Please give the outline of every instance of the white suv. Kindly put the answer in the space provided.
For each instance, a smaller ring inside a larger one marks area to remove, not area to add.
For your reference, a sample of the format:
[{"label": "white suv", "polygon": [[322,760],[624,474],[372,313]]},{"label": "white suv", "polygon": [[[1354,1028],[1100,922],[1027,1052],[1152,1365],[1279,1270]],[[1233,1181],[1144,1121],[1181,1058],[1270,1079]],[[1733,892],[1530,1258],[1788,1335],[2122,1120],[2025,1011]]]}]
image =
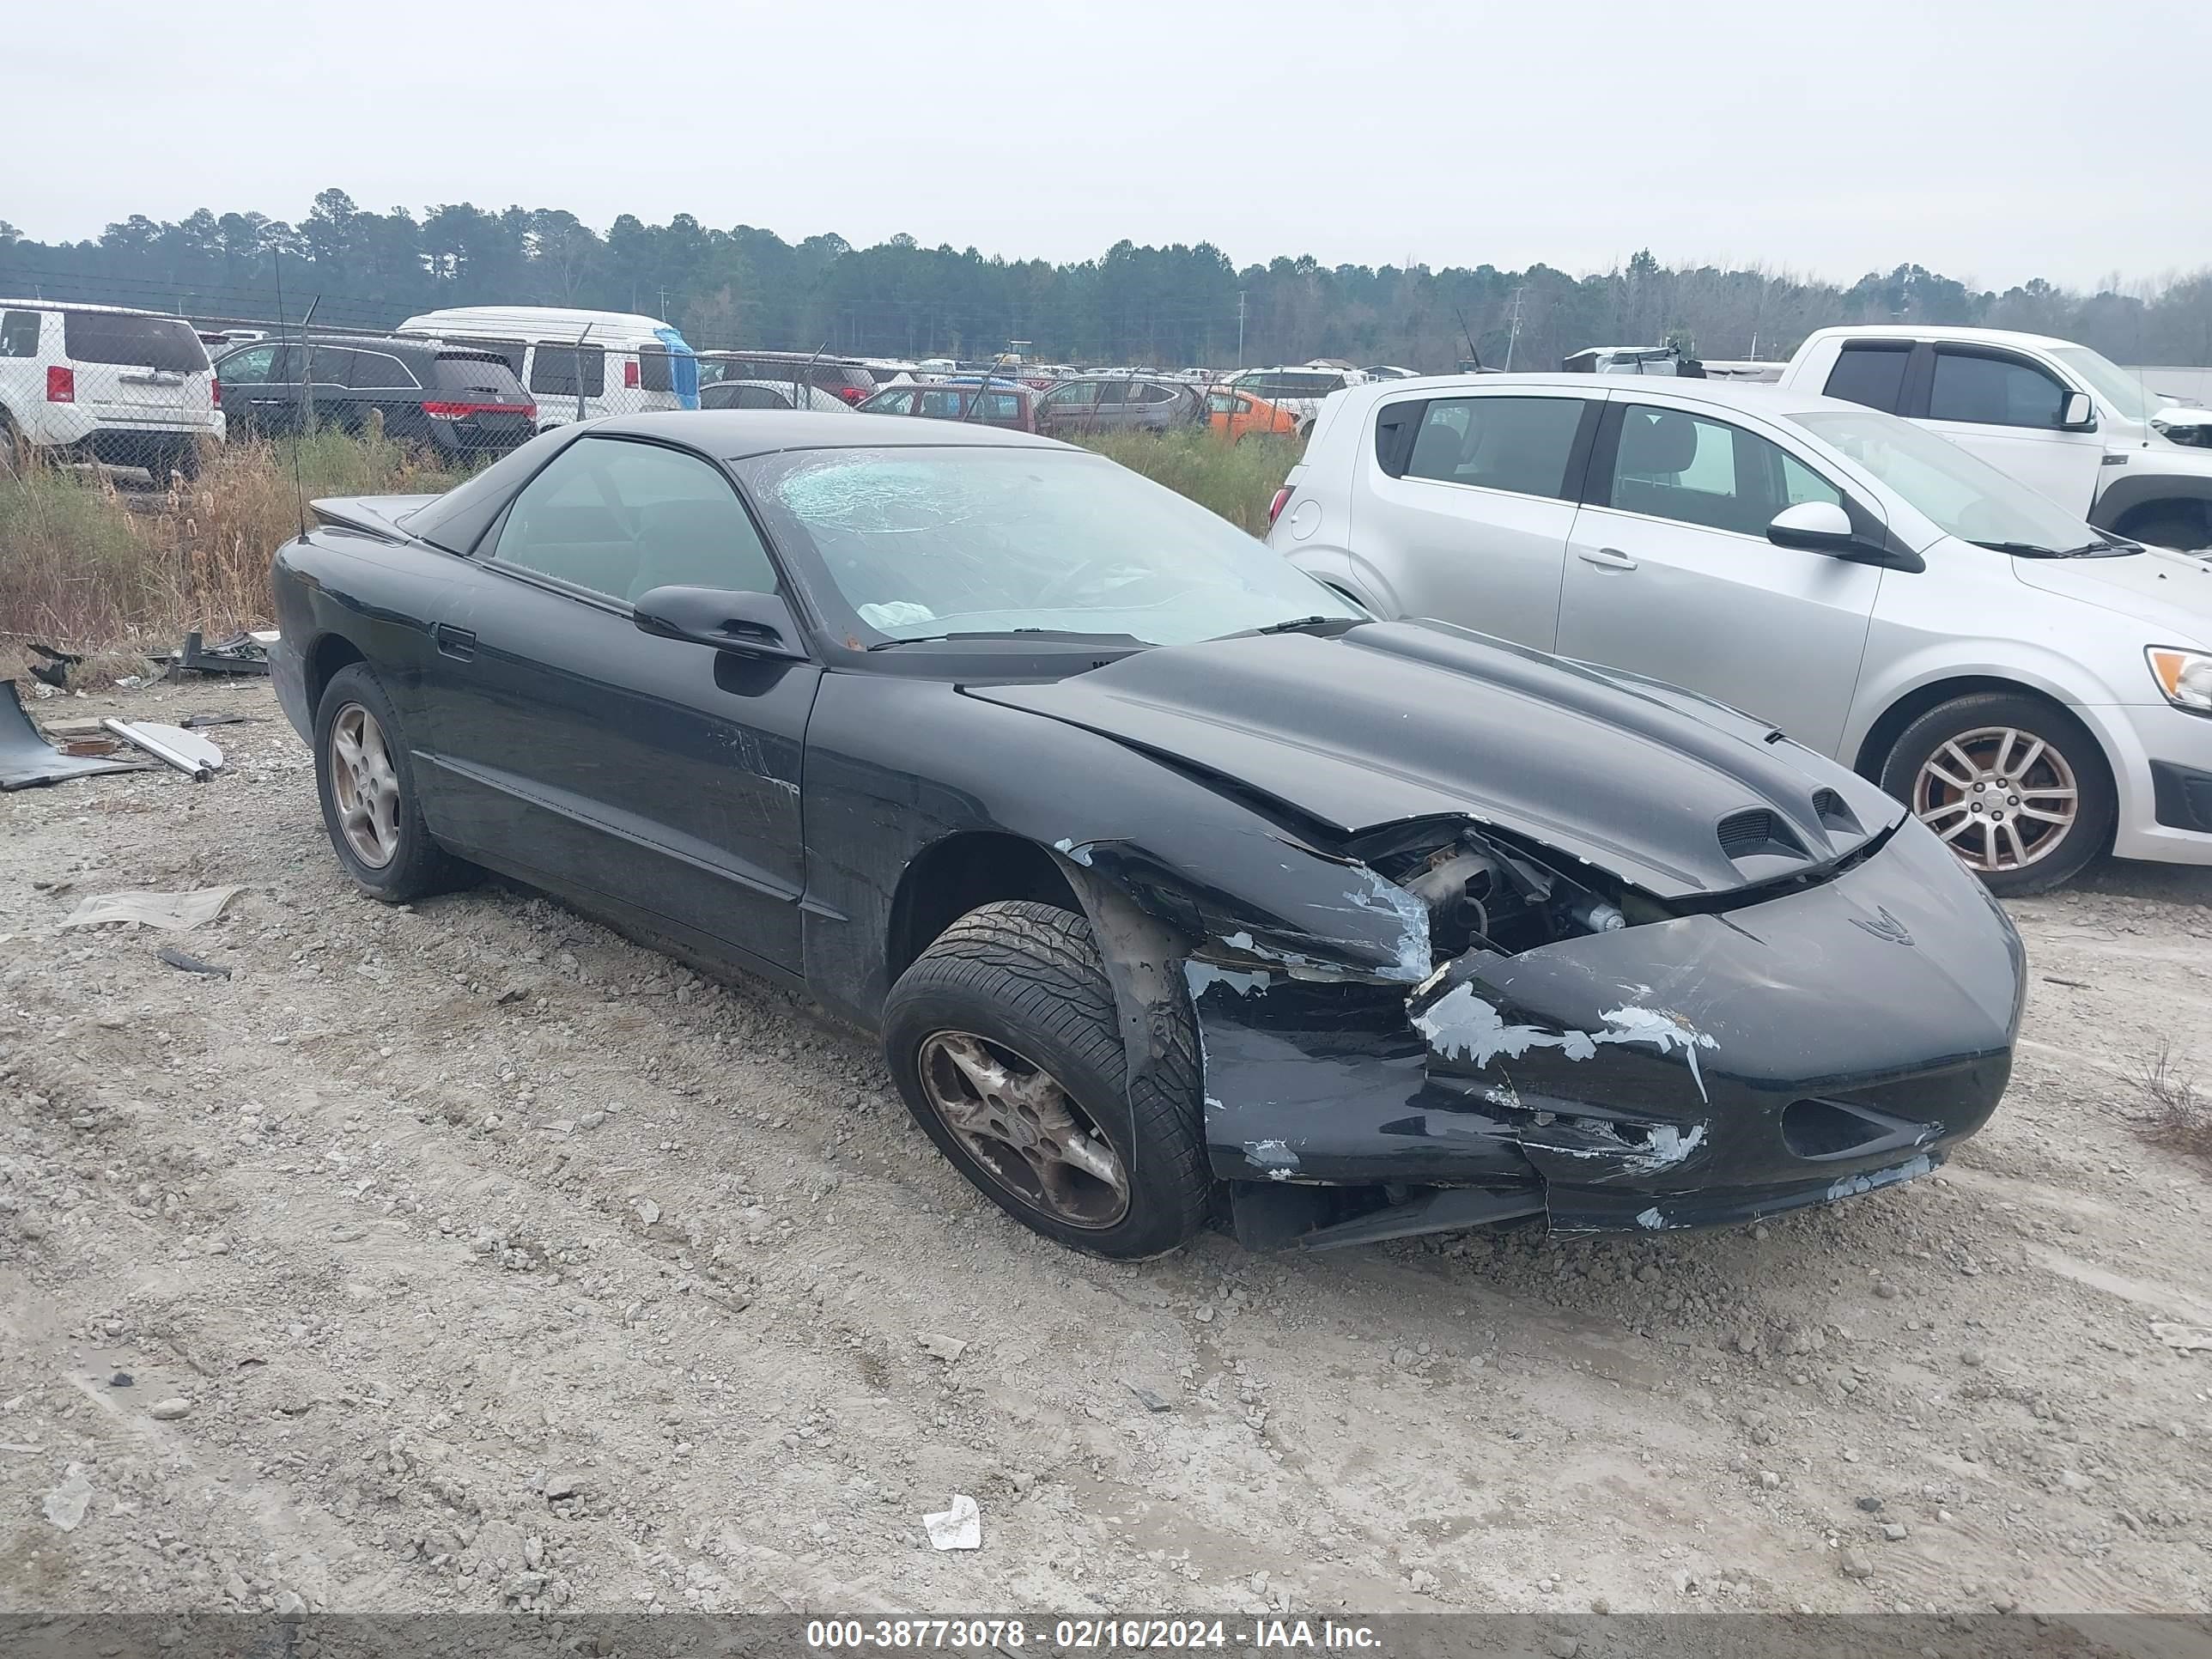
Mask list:
[{"label": "white suv", "polygon": [[1383,616],[1430,617],[1689,689],[1748,712],[1882,783],[2001,892],[2055,886],[2107,848],[2124,857],[2212,865],[2212,562],[2112,538],[1916,423],[1856,404],[1774,387],[1678,378],[1633,379],[1564,374],[1438,378],[1353,387],[1328,400],[1306,455],[1276,499],[1270,544],[1303,569]]},{"label": "white suv", "polygon": [[0,299],[0,447],[22,442],[56,455],[144,468],[158,484],[166,483],[172,470],[190,478],[199,472],[201,439],[224,435],[216,380],[203,343],[190,323],[177,316],[124,308]]}]

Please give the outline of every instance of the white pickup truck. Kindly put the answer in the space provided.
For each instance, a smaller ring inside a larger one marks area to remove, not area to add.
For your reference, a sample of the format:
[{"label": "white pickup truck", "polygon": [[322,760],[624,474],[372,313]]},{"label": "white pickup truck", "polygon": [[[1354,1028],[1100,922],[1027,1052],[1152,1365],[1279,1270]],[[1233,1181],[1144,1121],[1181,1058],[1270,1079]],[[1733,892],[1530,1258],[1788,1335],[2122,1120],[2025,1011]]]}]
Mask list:
[{"label": "white pickup truck", "polygon": [[2105,531],[2124,538],[2191,550],[2212,547],[2212,410],[2172,406],[2136,377],[2087,347],[2042,336],[1966,327],[1869,325],[1826,328],[1809,336],[1778,377],[1781,386],[1848,400],[1908,418],[1942,434]]}]

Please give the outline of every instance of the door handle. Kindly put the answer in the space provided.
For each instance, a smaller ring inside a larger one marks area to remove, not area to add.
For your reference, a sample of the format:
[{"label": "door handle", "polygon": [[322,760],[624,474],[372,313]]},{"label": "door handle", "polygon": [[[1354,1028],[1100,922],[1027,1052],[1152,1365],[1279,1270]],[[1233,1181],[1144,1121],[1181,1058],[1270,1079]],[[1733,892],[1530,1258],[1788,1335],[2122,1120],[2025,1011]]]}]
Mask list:
[{"label": "door handle", "polygon": [[453,659],[465,661],[472,659],[476,650],[477,636],[474,632],[440,623],[434,628],[434,637],[440,653]]},{"label": "door handle", "polygon": [[1637,562],[1615,548],[1585,549],[1577,549],[1577,556],[1586,562],[1602,568],[1633,570],[1638,568]]}]

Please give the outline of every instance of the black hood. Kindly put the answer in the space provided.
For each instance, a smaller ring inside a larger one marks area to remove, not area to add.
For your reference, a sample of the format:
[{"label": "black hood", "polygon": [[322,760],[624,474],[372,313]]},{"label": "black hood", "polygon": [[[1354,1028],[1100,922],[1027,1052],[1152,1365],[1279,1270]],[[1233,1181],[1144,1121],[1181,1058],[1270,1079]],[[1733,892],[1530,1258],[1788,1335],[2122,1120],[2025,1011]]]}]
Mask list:
[{"label": "black hood", "polygon": [[1340,837],[1412,818],[1461,815],[1521,834],[1668,899],[1716,894],[1828,864],[1903,817],[1904,807],[1832,762],[1783,738],[1762,723],[1689,693],[1432,623],[1374,623],[1330,637],[1297,633],[1242,636],[1139,652],[1096,671],[1051,684],[965,686],[967,695],[1059,720],[1176,762],[1272,800]]}]

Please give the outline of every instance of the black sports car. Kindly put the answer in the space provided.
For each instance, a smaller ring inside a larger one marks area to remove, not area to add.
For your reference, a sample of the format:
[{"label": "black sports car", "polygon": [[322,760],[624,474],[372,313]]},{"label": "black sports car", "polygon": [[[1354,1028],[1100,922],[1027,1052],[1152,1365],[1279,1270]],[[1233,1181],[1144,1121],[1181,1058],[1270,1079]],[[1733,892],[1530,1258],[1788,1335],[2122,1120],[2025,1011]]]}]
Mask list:
[{"label": "black sports car", "polygon": [[276,555],[276,689],[313,751],[330,839],[354,880],[382,899],[410,900],[486,866],[556,893],[699,965],[766,975],[877,1033],[909,1109],[951,1161],[1014,1217],[1068,1244],[1122,1257],[1172,1248],[1224,1210],[1249,1243],[1324,1245],[1534,1216],[1564,1230],[1668,1228],[1746,1218],[1878,1188],[1925,1171],[1988,1118],[2006,1082],[2023,989],[2021,947],[2000,909],[1929,831],[1872,786],[1753,720],[1691,695],[1433,624],[1375,622],[1207,512],[1100,458],[1051,441],[968,425],[732,410],[621,418],[550,431],[446,495],[319,501],[317,527]]}]

